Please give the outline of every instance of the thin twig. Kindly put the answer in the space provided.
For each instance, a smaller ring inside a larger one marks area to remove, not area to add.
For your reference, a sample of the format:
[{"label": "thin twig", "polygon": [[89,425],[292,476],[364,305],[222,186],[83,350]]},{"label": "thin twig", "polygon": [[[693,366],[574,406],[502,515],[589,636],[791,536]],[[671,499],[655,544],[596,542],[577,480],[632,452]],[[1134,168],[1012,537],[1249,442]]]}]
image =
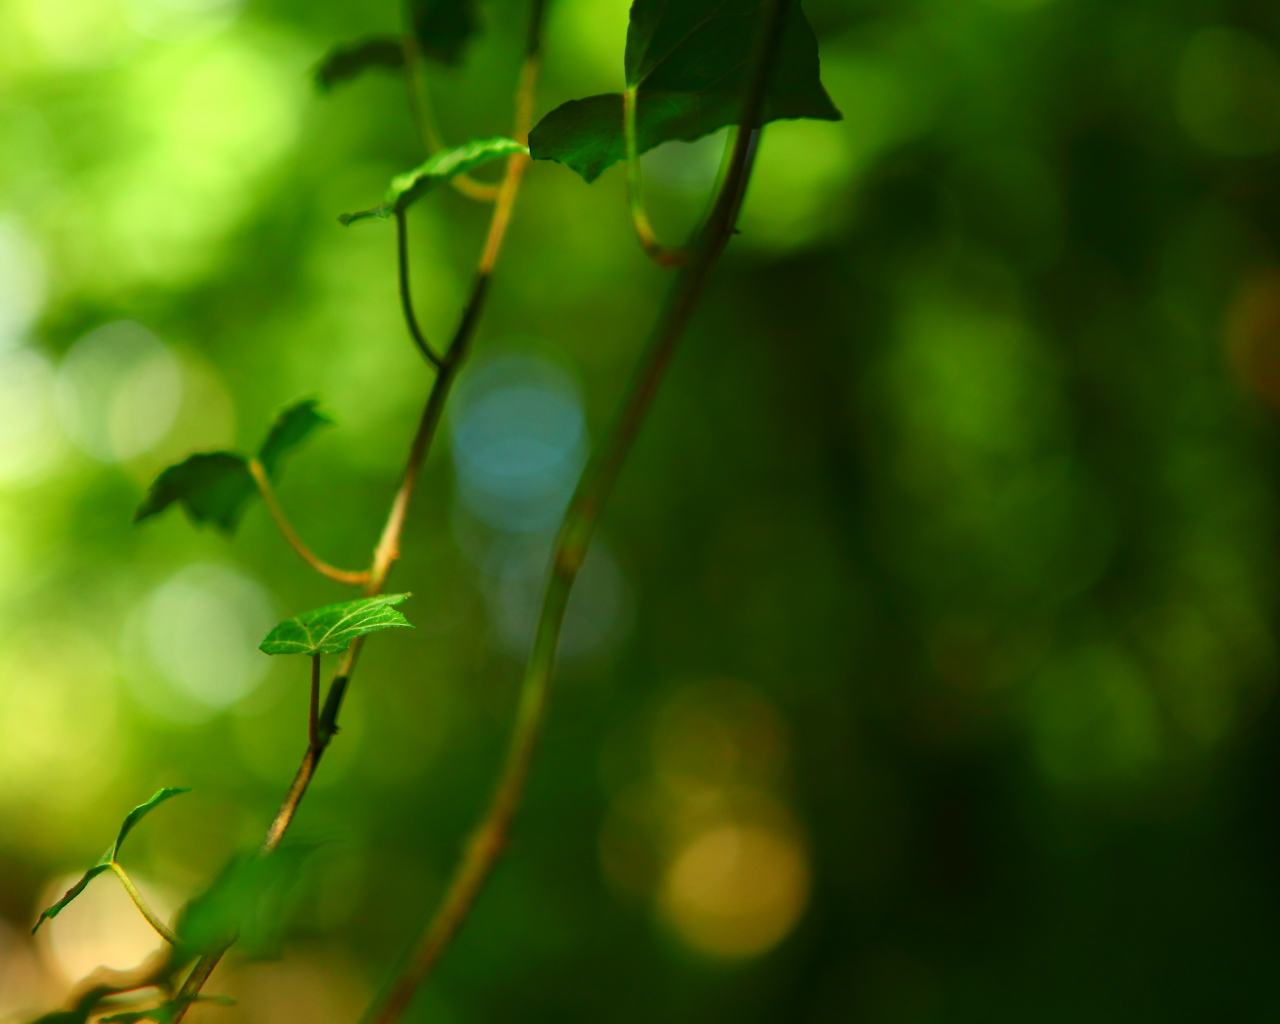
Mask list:
[{"label": "thin twig", "polygon": [[167,942],[172,946],[177,946],[178,938],[174,932],[166,926],[150,908],[121,865],[113,859],[109,865],[121,882],[127,893],[148,924]]},{"label": "thin twig", "polygon": [[406,211],[402,209],[396,209],[399,294],[404,318],[412,338],[427,361],[438,370],[442,364],[442,359],[429,344],[419,325],[414,311],[410,281]]},{"label": "thin twig", "polygon": [[754,162],[765,90],[775,60],[789,0],[774,0],[741,120],[747,129],[736,134],[731,162],[715,204],[692,247],[692,257],[676,277],[615,422],[591,456],[561,524],[532,647],[521,687],[517,714],[502,773],[483,820],[472,835],[442,901],[404,961],[400,972],[367,1010],[362,1024],[392,1024],[399,1020],[419,986],[467,916],[506,843],[512,819],[522,797],[543,719],[562,624],[570,593],[602,513],[679,340],[703,294],[711,272],[731,236]]},{"label": "thin twig", "polygon": [[290,524],[280,504],[264,468],[257,458],[249,459],[249,469],[270,512],[286,540],[308,565],[321,574],[340,583],[356,586],[363,585],[369,576],[367,570],[355,571],[342,570],[330,565],[311,552]]},{"label": "thin twig", "polygon": [[[528,157],[518,152],[509,158],[470,295],[432,386],[406,462],[405,470],[375,551],[364,587],[365,595],[378,595],[398,555],[410,501],[453,383],[465,359],[485,305],[491,273],[503,243]],[[358,637],[341,657],[319,718],[318,745],[311,742],[258,853],[267,856],[277,848],[293,819],[326,748],[337,730],[338,715],[364,639]],[[532,124],[545,0],[533,0],[528,55],[523,66],[516,95],[513,138],[525,143]],[[180,1024],[192,999],[201,991],[230,945],[201,955],[182,986],[178,997],[189,1001],[176,1012],[173,1024]]]},{"label": "thin twig", "polygon": [[686,260],[688,253],[683,249],[664,246],[659,242],[653,229],[644,204],[642,185],[642,169],[638,150],[637,127],[637,87],[631,87],[623,92],[624,108],[624,135],[627,158],[627,191],[632,223],[639,241],[646,254],[655,262],[666,267],[678,266]]}]

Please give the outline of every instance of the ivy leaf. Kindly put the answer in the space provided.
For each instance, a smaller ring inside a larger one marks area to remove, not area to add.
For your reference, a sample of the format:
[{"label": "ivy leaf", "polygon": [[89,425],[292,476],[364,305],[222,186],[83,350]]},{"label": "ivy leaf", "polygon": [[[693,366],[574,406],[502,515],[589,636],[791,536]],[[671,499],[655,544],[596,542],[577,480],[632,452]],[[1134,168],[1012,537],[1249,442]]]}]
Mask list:
[{"label": "ivy leaf", "polygon": [[316,429],[334,424],[330,418],[317,411],[318,399],[305,399],[282,411],[259,449],[258,458],[268,477],[274,480],[277,475],[281,458],[297,447]]},{"label": "ivy leaf", "polygon": [[473,140],[455,148],[437,153],[415,169],[393,179],[383,204],[377,207],[340,216],[339,221],[345,225],[367,218],[387,218],[406,209],[415,201],[439,185],[460,174],[519,152],[529,152],[524,146],[508,138],[495,137],[490,139]]},{"label": "ivy leaf", "polygon": [[[748,84],[761,31],[770,5],[769,0],[635,0],[631,8],[624,64],[628,88],[636,90],[637,149],[641,153],[671,140],[691,141],[739,121],[742,96]],[[605,94],[565,103],[545,116],[529,137],[532,158],[566,163],[590,182],[626,155],[621,94]],[[841,116],[820,82],[817,42],[798,0],[791,0],[777,60],[766,94],[763,121],[805,118],[840,121]]]},{"label": "ivy leaf", "polygon": [[191,791],[185,788],[166,787],[159,790],[148,800],[134,808],[126,815],[115,841],[98,860],[57,902],[42,912],[31,932],[36,932],[45,920],[54,918],[82,892],[93,878],[107,870],[118,855],[121,846],[127,836],[143,817],[155,808],[173,797]]},{"label": "ivy leaf", "polygon": [[269,633],[259,648],[267,654],[299,654],[314,655],[344,651],[356,637],[389,628],[412,626],[395,607],[412,595],[405,593],[373,597],[321,607],[280,623]]},{"label": "ivy leaf", "polygon": [[316,847],[300,844],[281,848],[267,855],[237,855],[230,860],[207,890],[190,901],[179,914],[176,929],[179,939],[178,958],[185,961],[202,954],[217,951],[238,938],[242,947],[250,956],[265,957],[278,950],[286,916],[288,898],[299,876],[302,865]]},{"label": "ivy leaf", "polygon": [[171,1024],[179,1015],[179,1011],[184,1010],[196,1002],[227,1006],[236,1006],[235,1000],[225,995],[211,996],[197,995],[195,996],[179,997],[155,1007],[137,1011],[127,1011],[99,1018],[100,1024],[136,1024],[143,1021],[153,1021],[159,1024]]},{"label": "ivy leaf", "polygon": [[249,500],[256,492],[256,486],[244,457],[231,452],[220,451],[193,455],[183,462],[165,469],[151,486],[145,499],[135,513],[133,522],[137,523],[160,513],[176,502],[180,503],[195,524],[213,523],[224,534],[231,535],[237,527]]},{"label": "ivy leaf", "polygon": [[405,62],[403,47],[398,37],[381,35],[367,37],[352,43],[342,44],[332,49],[317,66],[314,73],[317,86],[326,92],[370,69],[380,69],[397,71],[403,68]]},{"label": "ivy leaf", "polygon": [[448,65],[455,65],[460,62],[466,43],[480,28],[472,0],[410,0],[409,9],[413,30],[419,47],[424,56]]},{"label": "ivy leaf", "polygon": [[[160,513],[176,502],[181,504],[195,524],[213,523],[223,534],[230,536],[235,532],[249,502],[258,492],[245,457],[231,451],[193,454],[183,462],[165,469],[153,483],[134,517],[135,524]],[[275,480],[281,469],[281,460],[319,427],[332,424],[332,420],[317,410],[318,400],[305,399],[284,410],[278,417],[259,450],[258,457],[269,477]]]},{"label": "ivy leaf", "polygon": [[110,859],[114,859],[118,856],[120,848],[127,836],[140,821],[144,817],[161,804],[176,796],[191,792],[190,788],[172,787],[166,787],[157,791],[152,797],[129,812],[123,822],[115,842],[109,851]]}]

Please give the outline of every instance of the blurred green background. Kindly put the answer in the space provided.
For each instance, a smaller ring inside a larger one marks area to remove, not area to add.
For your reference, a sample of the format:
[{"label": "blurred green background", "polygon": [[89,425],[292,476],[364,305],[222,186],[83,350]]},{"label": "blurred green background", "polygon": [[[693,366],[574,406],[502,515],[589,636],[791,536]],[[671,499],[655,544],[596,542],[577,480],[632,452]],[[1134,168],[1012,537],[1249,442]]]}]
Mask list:
[{"label": "blurred green background", "polygon": [[[1280,304],[1280,5],[1256,0],[806,0],[841,122],[770,125],[742,222],[626,470],[570,613],[550,720],[509,854],[409,1019],[455,1024],[507,1021],[1051,1022],[1277,1020],[1280,721],[1275,704]],[[235,851],[257,844],[305,747],[306,664],[258,655],[255,645],[277,619],[344,596],[295,558],[258,504],[230,543],[173,513],[134,529],[131,513],[159,469],[193,451],[255,444],[282,405],[316,395],[338,423],[289,465],[280,496],[311,547],[340,566],[362,566],[375,539],[430,377],[399,320],[390,224],[337,225],[420,159],[401,80],[376,73],[321,98],[309,71],[331,44],[399,25],[394,0],[0,0],[0,1016],[14,1021],[57,1003],[80,972],[135,963],[154,941],[108,876],[33,943],[26,932],[40,906],[105,847],[125,811],[163,784],[195,787],[136,830],[124,860],[160,907],[175,909]],[[296,836],[324,844],[309,866],[282,961],[226,964],[211,985],[240,1006],[198,1010],[202,1021],[349,1024],[432,906],[496,775],[553,523],[591,440],[609,419],[665,285],[631,237],[620,167],[589,188],[564,166],[537,163],[530,171],[475,353],[431,460],[393,581],[416,628],[370,642],[335,742],[295,824]],[[430,70],[437,115],[450,142],[506,132],[527,10],[517,0],[483,0],[484,32],[460,70]],[[415,289],[427,334],[441,340],[453,326],[485,225],[484,207],[442,191],[412,213]],[[556,0],[538,109],[621,86],[627,0]],[[647,155],[646,185],[661,234],[675,239],[697,218],[718,162],[720,138]]]}]

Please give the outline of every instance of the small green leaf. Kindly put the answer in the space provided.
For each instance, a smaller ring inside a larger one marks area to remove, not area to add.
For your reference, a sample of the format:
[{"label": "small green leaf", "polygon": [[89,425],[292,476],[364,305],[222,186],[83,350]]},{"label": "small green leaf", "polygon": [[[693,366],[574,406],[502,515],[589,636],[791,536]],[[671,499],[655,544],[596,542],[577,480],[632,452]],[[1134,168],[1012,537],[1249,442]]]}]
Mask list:
[{"label": "small green leaf", "polygon": [[166,787],[159,790],[148,800],[134,808],[126,815],[115,841],[98,860],[57,902],[42,912],[32,931],[37,931],[44,921],[55,917],[81,893],[93,878],[107,870],[118,855],[122,843],[138,822],[155,808],[173,797],[191,791],[185,788]]},{"label": "small green leaf", "polygon": [[134,522],[138,523],[163,511],[175,502],[179,502],[196,524],[212,523],[225,534],[233,534],[248,503],[256,492],[256,486],[244,458],[234,453],[222,451],[192,455],[183,462],[165,469],[151,486],[146,498],[135,513]]},{"label": "small green leaf", "polygon": [[100,1024],[137,1024],[142,1021],[153,1021],[159,1024],[171,1024],[178,1016],[180,1011],[197,1002],[226,1006],[236,1006],[235,1000],[225,995],[212,996],[199,995],[185,997],[181,996],[157,1006],[143,1010],[122,1012],[100,1018]]},{"label": "small green leaf", "polygon": [[473,140],[453,149],[442,151],[434,155],[417,168],[393,179],[384,203],[378,207],[339,216],[339,221],[345,225],[367,218],[386,218],[405,209],[415,201],[439,185],[460,174],[519,152],[527,152],[525,147],[508,138],[497,137],[481,140]]},{"label": "small green leaf", "polygon": [[355,42],[336,46],[323,59],[314,72],[317,85],[322,91],[330,91],[337,85],[354,78],[368,69],[401,70],[405,63],[403,47],[398,37],[384,36],[369,36]]},{"label": "small green leaf", "polygon": [[278,474],[280,460],[299,445],[317,428],[332,425],[333,420],[317,411],[318,401],[314,399],[305,399],[284,410],[278,417],[259,450],[258,458],[268,476],[274,480]]},{"label": "small green leaf", "polygon": [[178,958],[185,961],[202,954],[219,950],[238,938],[241,948],[251,956],[269,956],[278,949],[287,913],[288,897],[299,876],[302,864],[316,847],[300,844],[280,848],[268,855],[237,855],[230,860],[207,890],[190,901],[179,914],[176,929],[179,939]]},{"label": "small green leaf", "polygon": [[33,935],[44,922],[57,916],[68,905],[83,892],[89,883],[97,876],[110,868],[111,859],[109,850],[102,858],[85,872],[83,876],[55,903],[43,911],[38,920],[32,929]]},{"label": "small green leaf", "polygon": [[109,852],[108,862],[118,857],[120,848],[127,836],[138,823],[144,817],[161,804],[176,796],[191,792],[190,788],[172,787],[166,787],[159,790],[150,798],[130,811],[124,820],[114,845]]},{"label": "small green leaf", "polygon": [[267,654],[300,654],[311,655],[340,652],[347,649],[352,641],[358,637],[387,628],[412,626],[395,607],[411,595],[405,593],[373,597],[321,607],[280,623],[269,633],[259,648]]},{"label": "small green leaf", "polygon": [[455,65],[460,62],[467,40],[478,31],[479,25],[472,0],[409,0],[409,11],[416,39],[423,55],[447,65]]},{"label": "small green leaf", "polygon": [[[668,140],[691,141],[738,121],[769,0],[635,0],[631,7],[625,63],[627,86],[636,89],[637,150],[642,153]],[[625,155],[622,96],[610,94],[565,103],[548,114],[529,135],[532,158],[565,162],[589,182]],[[789,5],[779,56],[766,93],[764,121],[803,118],[841,120],[820,81],[817,41],[797,0]]]}]

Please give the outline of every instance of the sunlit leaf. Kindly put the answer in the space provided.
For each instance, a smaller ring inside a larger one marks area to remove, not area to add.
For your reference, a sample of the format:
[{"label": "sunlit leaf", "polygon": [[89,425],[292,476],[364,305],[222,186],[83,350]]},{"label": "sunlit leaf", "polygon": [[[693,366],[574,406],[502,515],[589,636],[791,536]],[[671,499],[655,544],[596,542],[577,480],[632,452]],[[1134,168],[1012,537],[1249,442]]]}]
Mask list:
[{"label": "sunlit leaf", "polygon": [[280,460],[299,445],[317,428],[333,425],[333,420],[317,411],[318,401],[314,399],[305,399],[284,410],[276,420],[259,450],[258,457],[268,476],[274,479],[280,467]]},{"label": "sunlit leaf", "polygon": [[183,462],[165,469],[151,486],[145,499],[135,513],[134,522],[140,522],[163,511],[176,502],[181,504],[195,524],[211,523],[228,536],[235,531],[249,501],[257,491],[245,459],[234,453],[221,451],[192,455]]},{"label": "sunlit leaf", "polygon": [[342,44],[331,50],[315,69],[315,80],[320,89],[327,91],[345,81],[352,79],[369,69],[378,69],[398,71],[404,67],[404,51],[399,38],[391,36],[371,36],[352,43]]},{"label": "sunlit leaf", "polygon": [[311,655],[344,651],[356,637],[389,628],[412,626],[395,607],[411,595],[405,593],[373,597],[321,607],[280,623],[265,638],[259,648],[267,654],[302,654]]},{"label": "sunlit leaf", "polygon": [[305,845],[294,845],[280,848],[268,855],[239,855],[231,859],[207,890],[190,901],[180,912],[175,929],[179,937],[179,957],[184,959],[219,950],[235,939],[249,956],[269,956],[278,950],[287,914],[288,897],[299,877],[302,864],[316,847]]},{"label": "sunlit leaf", "polygon": [[409,0],[409,11],[418,45],[423,55],[446,64],[453,65],[460,62],[467,40],[478,31],[479,25],[472,0]]},{"label": "sunlit leaf", "polygon": [[148,800],[134,808],[126,815],[115,841],[104,853],[58,901],[42,912],[32,931],[37,931],[44,921],[55,917],[81,893],[93,878],[109,869],[111,864],[117,857],[124,840],[141,819],[156,807],[177,795],[190,792],[187,788],[166,787],[159,790]]},{"label": "sunlit leaf", "polygon": [[524,146],[508,138],[496,137],[482,140],[473,140],[455,148],[437,153],[417,168],[393,179],[384,203],[378,207],[339,216],[339,221],[345,225],[366,218],[385,218],[405,209],[419,198],[439,185],[460,174],[519,152],[527,152]]},{"label": "sunlit leaf", "polygon": [[153,1021],[159,1024],[171,1024],[179,1015],[179,1011],[183,1010],[195,1003],[209,1003],[222,1006],[236,1006],[235,1000],[225,995],[208,996],[198,995],[193,997],[179,997],[154,1007],[141,1010],[121,1012],[100,1018],[100,1024],[137,1024],[142,1021]]},{"label": "sunlit leaf", "polygon": [[[637,0],[631,7],[625,63],[627,85],[637,90],[637,148],[642,153],[668,140],[691,141],[737,122],[770,0]],[[626,155],[621,94],[605,94],[565,103],[544,117],[529,137],[532,158],[564,162],[590,181]],[[780,50],[766,95],[764,121],[803,118],[839,120],[841,116],[820,82],[817,42],[797,0],[789,6]]]}]

